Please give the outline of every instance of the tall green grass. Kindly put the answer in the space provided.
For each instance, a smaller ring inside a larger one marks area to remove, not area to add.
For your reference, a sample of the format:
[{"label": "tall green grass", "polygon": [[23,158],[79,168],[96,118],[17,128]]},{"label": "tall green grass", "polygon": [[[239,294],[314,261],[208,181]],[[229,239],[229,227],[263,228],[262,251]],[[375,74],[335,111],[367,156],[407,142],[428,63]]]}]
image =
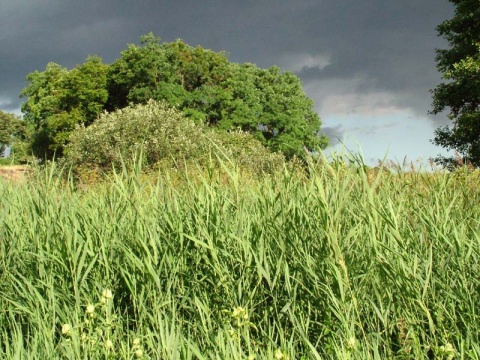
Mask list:
[{"label": "tall green grass", "polygon": [[0,358],[5,359],[254,359],[480,359],[480,310],[479,205],[478,177],[474,174],[369,173],[361,166],[346,167],[339,162],[312,166],[308,175],[288,172],[250,182],[227,163],[221,172],[208,170],[197,176],[173,176],[168,172],[146,177],[138,166],[112,175],[109,180],[77,191],[73,182],[57,175],[53,166],[37,174],[37,178],[24,184],[0,183]]}]

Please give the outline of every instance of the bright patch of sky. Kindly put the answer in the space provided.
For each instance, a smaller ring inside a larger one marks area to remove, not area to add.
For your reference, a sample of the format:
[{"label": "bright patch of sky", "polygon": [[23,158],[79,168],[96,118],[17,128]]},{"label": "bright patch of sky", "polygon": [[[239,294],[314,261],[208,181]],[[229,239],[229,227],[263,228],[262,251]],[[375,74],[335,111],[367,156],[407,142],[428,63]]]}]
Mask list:
[{"label": "bright patch of sky", "polygon": [[409,163],[428,165],[430,157],[434,157],[439,154],[447,155],[446,151],[430,143],[435,128],[429,120],[416,117],[406,113],[400,113],[393,115],[363,116],[359,115],[341,116],[334,116],[323,119],[325,127],[342,124],[342,128],[338,132],[342,137],[336,141],[335,145],[326,150],[326,154],[339,153],[350,151],[363,154],[366,164],[373,166],[378,165],[379,160],[386,158],[398,164]]}]

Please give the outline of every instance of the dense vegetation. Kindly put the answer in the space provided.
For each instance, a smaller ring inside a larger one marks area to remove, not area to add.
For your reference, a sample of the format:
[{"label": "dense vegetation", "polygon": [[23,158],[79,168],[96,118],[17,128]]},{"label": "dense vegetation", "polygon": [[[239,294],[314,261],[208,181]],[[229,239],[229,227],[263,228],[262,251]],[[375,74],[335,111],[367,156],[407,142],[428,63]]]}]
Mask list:
[{"label": "dense vegetation", "polygon": [[177,169],[189,166],[205,169],[210,166],[219,167],[217,159],[226,158],[234,161],[243,170],[256,175],[271,174],[286,165],[285,157],[278,153],[273,153],[264,147],[262,143],[248,133],[240,131],[221,131],[202,124],[196,124],[177,110],[169,107],[167,103],[150,100],[147,104],[134,106],[101,115],[91,126],[78,128],[71,134],[62,164],[74,169],[75,174],[98,175],[111,171],[113,167],[119,169],[130,162],[133,154],[142,151],[144,170]]},{"label": "dense vegetation", "polygon": [[321,123],[319,117],[313,110],[313,102],[303,92],[301,81],[293,73],[280,71],[278,67],[261,69],[252,64],[238,64],[229,61],[225,53],[189,46],[180,40],[170,43],[162,43],[152,34],[142,36],[140,45],[131,44],[121,53],[121,57],[107,66],[98,56],[88,57],[85,63],[69,70],[56,63],[49,63],[44,71],[35,71],[27,76],[28,85],[20,95],[27,98],[22,107],[24,118],[32,128],[31,144],[34,154],[41,159],[63,156],[64,147],[68,144],[70,135],[77,125],[89,127],[104,110],[111,112],[136,104],[144,104],[151,99],[165,102],[171,106],[180,109],[184,115],[198,124],[208,125],[224,131],[239,130],[250,133],[265,146],[271,150],[282,153],[289,158],[296,156],[304,157],[306,149],[312,151],[324,148],[329,140],[319,133]]},{"label": "dense vegetation", "polygon": [[11,153],[11,158],[15,158],[21,161],[27,161],[29,158],[29,151],[30,147],[28,143],[29,133],[26,125],[20,118],[12,114],[4,112],[0,110],[0,160],[2,159],[2,155],[8,146],[15,148]]},{"label": "dense vegetation", "polygon": [[439,35],[443,37],[449,42],[450,48],[437,50],[437,68],[443,75],[445,82],[437,86],[433,91],[433,113],[439,113],[447,109],[449,110],[449,117],[453,122],[453,127],[445,126],[436,130],[433,144],[457,151],[459,155],[457,159],[440,156],[436,159],[439,163],[449,166],[468,163],[476,167],[480,167],[480,0],[450,0],[455,6],[455,14],[453,18],[445,21],[437,28]]},{"label": "dense vegetation", "polygon": [[53,166],[45,169],[24,185],[0,182],[0,347],[1,359],[65,358],[238,359],[480,359],[479,227],[480,211],[477,172],[421,173],[366,172],[363,166],[347,166],[338,162],[312,164],[308,175],[288,170],[258,179],[243,176],[226,162],[222,169],[195,172],[161,171],[156,175],[146,175],[136,166],[92,186],[75,190],[74,184],[56,176]]},{"label": "dense vegetation", "polygon": [[[30,148],[38,158],[62,158],[27,172],[27,181],[0,181],[0,358],[5,359],[379,359],[480,359],[480,270],[479,225],[480,213],[479,172],[464,168],[451,172],[409,172],[369,169],[356,158],[348,165],[338,158],[330,162],[312,151],[326,146],[326,139],[318,134],[320,122],[297,77],[274,68],[263,70],[251,64],[231,64],[225,54],[186,45],[181,41],[162,43],[152,34],[142,37],[140,46],[130,45],[112,65],[92,56],[71,71],[51,62],[44,71],[28,74],[24,106],[25,122],[0,111],[0,149],[13,144],[13,153],[26,159]],[[452,82],[438,86],[434,93],[434,112],[451,107],[455,128],[437,130],[436,144],[456,149],[476,167],[478,104],[475,97],[478,45],[469,43],[477,28],[464,35],[462,29],[479,16],[475,0],[451,0],[458,6],[456,17],[438,28],[454,47],[438,54],[439,67]]]}]

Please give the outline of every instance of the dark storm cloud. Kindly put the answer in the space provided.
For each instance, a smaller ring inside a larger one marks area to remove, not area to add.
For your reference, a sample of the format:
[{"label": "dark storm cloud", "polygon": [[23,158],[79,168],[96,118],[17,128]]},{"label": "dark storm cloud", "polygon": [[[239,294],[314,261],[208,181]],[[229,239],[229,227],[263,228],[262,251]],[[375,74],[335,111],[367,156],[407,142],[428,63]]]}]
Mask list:
[{"label": "dark storm cloud", "polygon": [[[318,25],[318,33],[323,35],[318,37],[318,49],[324,49],[330,57],[330,64],[324,67],[312,66],[302,68],[298,73],[306,84],[313,81],[321,83],[321,81],[330,82],[360,79],[362,81],[352,81],[353,91],[364,94],[380,92],[387,92],[393,95],[392,105],[408,109],[420,116],[425,116],[430,108],[431,100],[429,90],[439,83],[440,77],[435,68],[435,48],[446,47],[445,41],[437,37],[435,26],[452,15],[452,8],[447,1],[412,1],[390,2],[378,0],[374,1],[341,2],[328,8],[328,13],[323,17],[330,20]],[[316,29],[313,24],[310,29]]]},{"label": "dark storm cloud", "polygon": [[[255,63],[263,68],[276,64],[299,74],[313,99],[324,97],[331,92],[338,97],[348,93],[369,94],[387,93],[391,95],[391,105],[425,115],[430,107],[431,99],[428,91],[441,80],[434,63],[434,48],[446,46],[436,35],[435,26],[452,15],[452,8],[447,0],[408,0],[396,1],[374,0],[341,1],[325,0],[241,0],[234,1],[206,0],[202,1],[188,0],[165,1],[145,0],[74,0],[4,0],[0,14],[0,108],[9,110],[20,107],[18,94],[25,85],[24,77],[31,71],[44,69],[48,62],[53,61],[70,68],[82,62],[88,54],[99,54],[107,63],[117,59],[127,43],[138,42],[139,36],[152,31],[166,41],[182,38],[189,44],[227,51],[233,61]],[[334,84],[345,83],[343,87]],[[322,103],[318,108],[322,112]]]},{"label": "dark storm cloud", "polygon": [[330,146],[334,146],[340,143],[341,143],[342,139],[343,139],[345,130],[341,125],[336,125],[338,126],[328,127],[326,126],[322,127],[322,129],[321,133],[328,137],[330,140]]}]

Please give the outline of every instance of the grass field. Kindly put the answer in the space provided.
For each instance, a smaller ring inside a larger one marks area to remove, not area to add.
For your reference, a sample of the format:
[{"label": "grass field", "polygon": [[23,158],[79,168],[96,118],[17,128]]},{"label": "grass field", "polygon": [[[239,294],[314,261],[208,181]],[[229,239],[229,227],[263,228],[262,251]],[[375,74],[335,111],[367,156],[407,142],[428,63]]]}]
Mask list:
[{"label": "grass field", "polygon": [[80,189],[56,175],[52,167],[41,171],[25,182],[0,181],[0,359],[440,359],[480,359],[480,305],[480,203],[478,173],[375,173],[339,164],[311,167],[309,176],[287,172],[255,181],[226,166],[219,177],[216,171],[205,171],[202,176],[167,172],[146,176],[137,168],[114,175],[101,183]]}]

